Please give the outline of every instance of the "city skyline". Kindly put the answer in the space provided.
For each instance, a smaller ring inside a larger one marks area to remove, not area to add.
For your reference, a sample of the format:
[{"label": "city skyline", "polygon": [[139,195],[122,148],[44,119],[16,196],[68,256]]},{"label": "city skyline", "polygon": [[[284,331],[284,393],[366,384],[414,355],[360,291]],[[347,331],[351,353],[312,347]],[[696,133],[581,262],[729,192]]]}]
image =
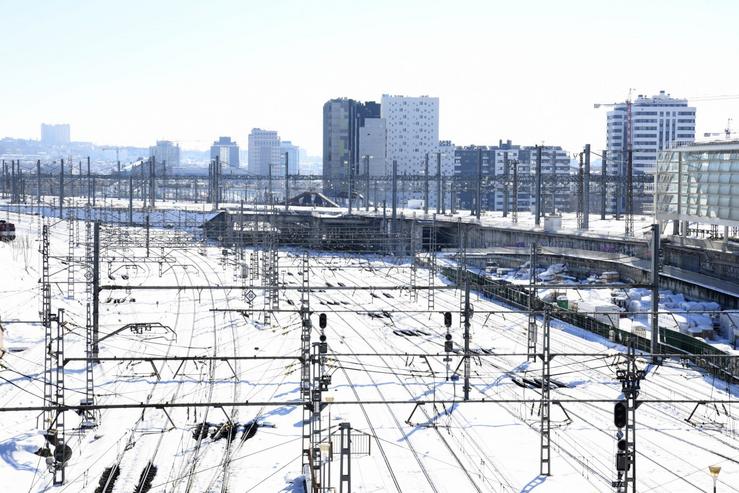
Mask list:
[{"label": "city skyline", "polygon": [[[151,16],[134,16],[139,9],[76,1],[62,7],[27,5],[17,9],[11,0],[0,7],[8,26],[0,35],[2,45],[14,48],[4,54],[6,73],[19,75],[4,79],[5,97],[0,136],[37,139],[40,122],[68,122],[74,129],[74,140],[106,144],[146,146],[163,139],[179,142],[182,148],[207,150],[214,135],[229,135],[244,143],[251,128],[274,128],[313,155],[321,154],[321,107],[326,100],[343,96],[358,100],[378,100],[382,94],[429,95],[440,99],[440,137],[462,145],[496,143],[500,138],[528,144],[555,144],[573,152],[590,142],[595,150],[605,146],[606,110],[593,108],[594,103],[623,102],[629,93],[652,95],[664,90],[698,108],[696,135],[724,130],[728,118],[739,116],[739,99],[702,101],[698,97],[735,94],[736,69],[726,64],[721,78],[705,78],[700,71],[684,69],[689,63],[720,64],[737,50],[739,36],[729,25],[739,7],[731,2],[713,2],[714,9],[694,12],[688,2],[627,3],[614,13],[606,2],[571,2],[564,6],[538,2],[533,9],[492,2],[465,2],[453,11],[433,2],[378,3],[371,8],[332,2],[310,7],[297,2],[263,5],[219,3],[222,9],[186,2],[145,5]],[[64,25],[53,45],[27,35],[29,29],[51,32]],[[498,49],[504,45],[503,60],[518,67],[510,76],[501,76]],[[665,50],[660,33],[678,31],[693,35],[673,38]],[[217,76],[228,59],[232,70],[228,78]],[[615,69],[614,59],[628,65],[628,70]],[[165,17],[172,21],[164,27],[156,20]],[[226,9],[242,15],[219,16]],[[498,20],[493,25],[483,21],[492,15]],[[352,63],[329,63],[334,58]],[[222,23],[214,28],[214,15]],[[626,23],[630,34],[621,35]],[[454,36],[455,44],[443,41]]]}]

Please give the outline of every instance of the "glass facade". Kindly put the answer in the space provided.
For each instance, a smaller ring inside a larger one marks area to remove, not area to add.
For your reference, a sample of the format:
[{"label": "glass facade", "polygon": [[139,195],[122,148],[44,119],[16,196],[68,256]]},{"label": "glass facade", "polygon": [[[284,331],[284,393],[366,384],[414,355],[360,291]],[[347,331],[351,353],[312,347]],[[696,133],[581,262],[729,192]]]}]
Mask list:
[{"label": "glass facade", "polygon": [[739,141],[684,145],[660,153],[655,180],[655,210],[658,221],[676,220],[719,225],[734,227],[739,227]]}]

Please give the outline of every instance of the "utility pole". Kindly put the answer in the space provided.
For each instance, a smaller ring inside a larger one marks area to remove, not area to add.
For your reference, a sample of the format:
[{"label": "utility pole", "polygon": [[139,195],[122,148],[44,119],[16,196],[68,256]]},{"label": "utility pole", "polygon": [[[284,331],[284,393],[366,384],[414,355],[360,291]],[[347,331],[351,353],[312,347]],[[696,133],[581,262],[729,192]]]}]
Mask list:
[{"label": "utility pole", "polygon": [[651,271],[652,281],[652,302],[651,325],[651,343],[650,350],[652,354],[652,359],[655,364],[659,361],[657,355],[660,349],[659,340],[659,322],[658,318],[659,302],[659,275],[661,264],[660,259],[661,255],[660,236],[660,232],[659,223],[652,224],[652,267]]},{"label": "utility pole", "polygon": [[339,493],[351,493],[351,426],[349,422],[343,422],[339,424],[340,440],[340,480]]},{"label": "utility pole", "polygon": [[477,171],[476,190],[475,195],[476,199],[475,210],[475,217],[479,222],[481,215],[481,192],[482,170],[482,149],[478,147],[477,166]]},{"label": "utility pole", "polygon": [[582,230],[584,226],[584,214],[583,216],[584,208],[584,164],[583,160],[584,154],[582,151],[579,155],[578,177],[577,188],[577,209],[576,213],[578,230]]},{"label": "utility pole", "polygon": [[429,153],[425,153],[424,168],[424,214],[428,216],[429,186]]},{"label": "utility pole", "polygon": [[469,285],[468,274],[465,267],[464,273],[465,277],[464,306],[464,386],[463,384],[464,401],[468,401],[471,387],[470,382],[470,321],[472,314],[471,315],[470,296],[470,289]]},{"label": "utility pole", "polygon": [[618,480],[611,482],[618,493],[636,493],[636,456],[635,433],[636,427],[635,412],[641,403],[637,400],[640,390],[640,381],[645,378],[645,372],[636,368],[635,340],[632,335],[629,342],[626,369],[617,369],[617,378],[622,384],[623,400],[617,402],[614,407],[614,423],[618,430],[616,437],[617,441],[616,466]]},{"label": "utility pole", "polygon": [[537,302],[536,285],[536,270],[538,263],[538,244],[533,242],[530,248],[529,273],[528,322],[528,326],[527,337],[528,341],[527,354],[527,360],[536,361],[537,329],[535,310]]},{"label": "utility pole", "polygon": [[503,183],[504,187],[503,192],[503,217],[507,217],[509,208],[509,174],[510,176],[509,165],[508,153],[507,150],[504,154],[504,179]]},{"label": "utility pole", "polygon": [[352,213],[352,207],[353,185],[353,170],[354,166],[353,159],[353,152],[348,163],[349,167],[348,172],[348,214],[351,215]]},{"label": "utility pole", "polygon": [[541,405],[541,413],[540,436],[541,440],[540,461],[540,475],[551,476],[551,447],[550,434],[551,424],[550,420],[551,404],[550,394],[551,382],[550,364],[553,357],[550,351],[550,321],[549,314],[545,312],[544,317],[543,326],[542,352],[540,356],[542,360]]},{"label": "utility pole", "polygon": [[607,150],[602,150],[602,159],[601,182],[601,220],[605,220],[606,216],[606,203],[607,181]]},{"label": "utility pole", "polygon": [[437,160],[436,175],[437,192],[436,203],[436,210],[437,214],[441,213],[441,203],[443,200],[443,189],[442,185],[441,164],[441,153],[440,151],[436,153]]},{"label": "utility pole", "polygon": [[128,211],[129,219],[128,217],[129,226],[133,226],[133,172],[129,176],[129,202]]},{"label": "utility pole", "polygon": [[40,216],[41,214],[41,179],[40,158],[36,164],[37,164],[36,168],[37,180],[37,211]]},{"label": "utility pole", "polygon": [[91,182],[91,174],[90,159],[88,155],[87,160],[87,205],[90,206],[91,204],[92,189]]},{"label": "utility pole", "polygon": [[542,209],[541,210],[542,177],[542,146],[536,145],[536,165],[535,176],[536,182],[535,199],[535,226],[540,226],[540,221]]},{"label": "utility pole", "polygon": [[590,160],[591,148],[590,144],[586,144],[584,151],[584,163],[583,186],[583,229],[589,229],[590,193]]},{"label": "utility pole", "polygon": [[[364,155],[365,163],[365,170],[366,174],[365,179],[366,179],[365,190],[366,194],[365,201],[365,211],[369,212],[370,182],[370,168],[369,163],[370,155]],[[376,193],[375,195],[375,201],[376,199]]]},{"label": "utility pole", "polygon": [[625,227],[625,235],[629,237],[634,236],[634,222],[633,183],[633,150],[629,149],[627,152],[626,175],[626,204]]},{"label": "utility pole", "polygon": [[59,219],[63,219],[63,214],[64,192],[64,161],[62,158],[60,161],[60,175],[59,198]]},{"label": "utility pole", "polygon": [[391,201],[392,205],[391,220],[391,227],[393,235],[397,232],[397,167],[397,160],[393,160],[392,169],[392,194]]},{"label": "utility pole", "polygon": [[93,301],[92,324],[93,331],[92,338],[92,350],[93,356],[96,360],[99,355],[99,347],[98,343],[99,337],[99,305],[100,283],[100,222],[96,220],[93,227],[93,243],[92,290]]},{"label": "utility pole", "polygon": [[511,220],[513,224],[517,224],[518,220],[518,193],[519,189],[518,182],[518,167],[519,161],[516,159],[512,161],[513,169],[513,184],[512,203]]},{"label": "utility pole", "polygon": [[285,161],[284,159],[285,165],[285,209],[286,213],[289,209],[289,170],[289,155],[287,151],[284,154]]}]

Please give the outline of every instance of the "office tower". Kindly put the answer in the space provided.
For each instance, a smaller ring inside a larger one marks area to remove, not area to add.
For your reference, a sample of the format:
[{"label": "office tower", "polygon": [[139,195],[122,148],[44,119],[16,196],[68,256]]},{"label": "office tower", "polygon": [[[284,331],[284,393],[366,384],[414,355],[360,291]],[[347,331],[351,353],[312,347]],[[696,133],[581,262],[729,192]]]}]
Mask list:
[{"label": "office tower", "polygon": [[248,170],[251,175],[267,176],[271,171],[273,175],[277,175],[284,174],[283,164],[284,160],[280,155],[280,140],[277,131],[265,130],[254,127],[248,137]]},{"label": "office tower", "polygon": [[240,166],[240,153],[238,144],[229,137],[223,136],[212,144],[210,151],[210,156],[211,160],[215,160],[217,156],[224,167],[239,168]]}]

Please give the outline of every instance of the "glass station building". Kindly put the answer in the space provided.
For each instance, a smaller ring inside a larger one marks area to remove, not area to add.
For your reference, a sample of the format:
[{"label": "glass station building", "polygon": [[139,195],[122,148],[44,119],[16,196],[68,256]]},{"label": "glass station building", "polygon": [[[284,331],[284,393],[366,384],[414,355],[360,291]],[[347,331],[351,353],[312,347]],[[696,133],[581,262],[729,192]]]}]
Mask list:
[{"label": "glass station building", "polygon": [[703,227],[708,226],[712,237],[727,240],[732,237],[736,238],[739,230],[739,140],[688,144],[663,151],[659,156],[655,178],[655,209],[656,220],[662,225],[669,221],[673,221],[673,234],[687,236]]}]

